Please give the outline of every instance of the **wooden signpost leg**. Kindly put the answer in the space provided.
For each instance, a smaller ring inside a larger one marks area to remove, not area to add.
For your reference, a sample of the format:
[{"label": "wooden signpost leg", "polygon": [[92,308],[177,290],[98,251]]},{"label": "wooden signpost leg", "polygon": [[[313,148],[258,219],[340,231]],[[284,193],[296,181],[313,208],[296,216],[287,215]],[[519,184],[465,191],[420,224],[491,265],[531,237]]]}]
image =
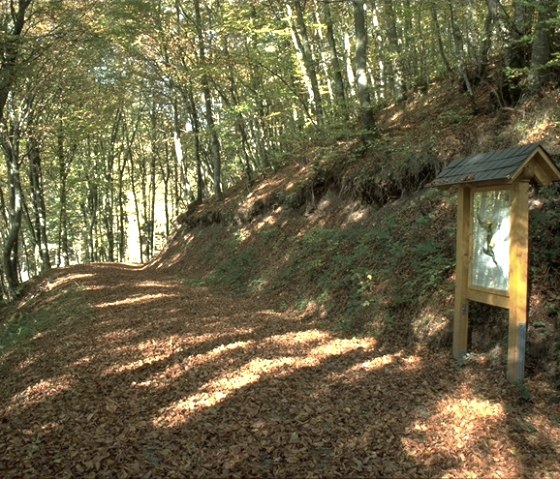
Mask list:
[{"label": "wooden signpost leg", "polygon": [[471,200],[471,190],[466,187],[460,187],[458,193],[457,224],[456,249],[456,277],[455,300],[453,334],[453,355],[458,361],[462,361],[467,351],[468,327],[468,309],[467,288],[468,278],[470,234]]},{"label": "wooden signpost leg", "polygon": [[513,184],[513,192],[511,218],[510,249],[509,304],[508,354],[507,376],[510,381],[519,383],[523,381],[524,373],[527,312],[527,293],[528,273],[527,269],[528,259],[528,197],[529,185],[526,181]]}]

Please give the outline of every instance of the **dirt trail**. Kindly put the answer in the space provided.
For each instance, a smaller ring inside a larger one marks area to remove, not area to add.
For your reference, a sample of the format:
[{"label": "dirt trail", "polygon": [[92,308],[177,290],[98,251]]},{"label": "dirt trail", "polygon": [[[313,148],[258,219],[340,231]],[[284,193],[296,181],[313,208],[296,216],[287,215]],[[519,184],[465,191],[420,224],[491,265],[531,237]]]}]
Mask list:
[{"label": "dirt trail", "polygon": [[34,307],[47,307],[48,302],[70,287],[79,298],[78,313],[71,321],[62,313],[59,323],[0,357],[0,478],[31,477],[393,477],[560,477],[560,407],[537,382],[532,383],[533,402],[520,402],[513,389],[504,382],[502,368],[484,361],[458,370],[447,355],[384,350],[371,338],[353,338],[341,335],[304,316],[271,310],[261,301],[233,297],[193,287],[161,273],[119,265],[95,265],[70,268],[50,277]]}]

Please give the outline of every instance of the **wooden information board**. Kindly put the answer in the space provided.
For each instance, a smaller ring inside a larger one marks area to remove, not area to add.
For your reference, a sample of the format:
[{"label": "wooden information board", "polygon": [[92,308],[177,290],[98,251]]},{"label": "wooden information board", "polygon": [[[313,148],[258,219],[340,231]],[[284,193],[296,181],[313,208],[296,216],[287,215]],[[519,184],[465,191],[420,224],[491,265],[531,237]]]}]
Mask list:
[{"label": "wooden information board", "polygon": [[461,362],[467,353],[469,300],[509,309],[507,377],[514,382],[522,382],[524,375],[525,349],[527,325],[529,202],[530,182],[546,185],[560,180],[560,170],[547,152],[538,144],[528,144],[504,150],[474,155],[463,160],[453,162],[440,173],[432,185],[441,188],[458,187],[456,255],[456,280],[453,335],[453,356]]}]

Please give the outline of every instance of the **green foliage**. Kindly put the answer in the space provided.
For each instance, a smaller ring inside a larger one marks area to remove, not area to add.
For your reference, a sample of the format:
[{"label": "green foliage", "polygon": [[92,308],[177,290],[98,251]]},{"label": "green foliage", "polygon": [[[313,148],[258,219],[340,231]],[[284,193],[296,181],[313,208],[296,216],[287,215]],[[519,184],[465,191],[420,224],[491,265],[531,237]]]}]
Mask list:
[{"label": "green foliage", "polygon": [[10,349],[16,346],[24,346],[29,341],[43,333],[53,334],[57,326],[71,322],[75,319],[86,315],[91,314],[90,306],[84,301],[84,297],[79,288],[75,286],[65,290],[54,298],[47,304],[32,310],[24,314],[18,314],[8,320],[0,325],[0,355]]},{"label": "green foliage", "polygon": [[[533,396],[531,391],[529,387],[526,383],[516,384],[516,386],[518,397],[519,402],[523,403],[527,403],[532,401]],[[536,432],[536,431],[533,425],[526,423],[527,431],[530,432]]]},{"label": "green foliage", "polygon": [[560,188],[556,186],[540,189],[538,201],[541,207],[532,209],[531,214],[531,226],[530,233],[533,241],[538,241],[540,247],[534,251],[535,259],[534,264],[547,265],[547,267],[560,268]]},{"label": "green foliage", "polygon": [[[454,229],[449,219],[455,205],[447,203],[445,197],[436,190],[425,190],[398,208],[392,208],[380,216],[376,226],[358,224],[345,228],[312,227],[299,236],[289,236],[279,228],[266,229],[247,238],[247,233],[232,232],[232,241],[221,241],[222,257],[209,277],[210,284],[241,294],[254,293],[276,295],[290,292],[295,310],[304,311],[310,302],[320,306],[335,328],[347,333],[357,333],[371,329],[375,319],[383,318],[383,326],[376,325],[374,334],[393,334],[396,323],[390,319],[404,313],[411,314],[428,301],[436,290],[442,289],[454,266]],[[299,289],[291,285],[306,285]],[[418,215],[419,209],[427,213]],[[239,241],[240,234],[245,241]]]}]

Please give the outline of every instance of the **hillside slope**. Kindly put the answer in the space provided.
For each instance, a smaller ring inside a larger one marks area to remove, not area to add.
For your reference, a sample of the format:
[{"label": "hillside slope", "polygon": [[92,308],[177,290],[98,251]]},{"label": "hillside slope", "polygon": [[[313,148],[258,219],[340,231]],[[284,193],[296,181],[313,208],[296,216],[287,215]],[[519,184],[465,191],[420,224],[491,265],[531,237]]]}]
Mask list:
[{"label": "hillside slope", "polygon": [[[179,232],[150,267],[175,273],[189,283],[219,287],[228,292],[264,298],[278,309],[303,311],[349,334],[372,335],[390,349],[425,346],[445,351],[450,349],[454,283],[455,195],[424,187],[446,163],[470,154],[530,142],[540,142],[552,153],[560,152],[560,91],[553,90],[540,97],[530,97],[513,109],[495,109],[490,91],[479,91],[487,107],[473,117],[467,98],[436,84],[430,95],[419,95],[405,105],[393,105],[380,112],[378,121],[381,126],[379,139],[367,145],[349,137],[305,145],[292,154],[284,168],[251,186],[239,185],[228,192],[225,202],[207,202],[181,215]],[[546,374],[553,383],[559,382],[560,336],[559,326],[560,254],[560,203],[558,186],[534,191],[531,201],[531,305],[528,338],[528,374]],[[503,363],[508,321],[504,311],[475,304],[471,320],[472,350]]]}]

